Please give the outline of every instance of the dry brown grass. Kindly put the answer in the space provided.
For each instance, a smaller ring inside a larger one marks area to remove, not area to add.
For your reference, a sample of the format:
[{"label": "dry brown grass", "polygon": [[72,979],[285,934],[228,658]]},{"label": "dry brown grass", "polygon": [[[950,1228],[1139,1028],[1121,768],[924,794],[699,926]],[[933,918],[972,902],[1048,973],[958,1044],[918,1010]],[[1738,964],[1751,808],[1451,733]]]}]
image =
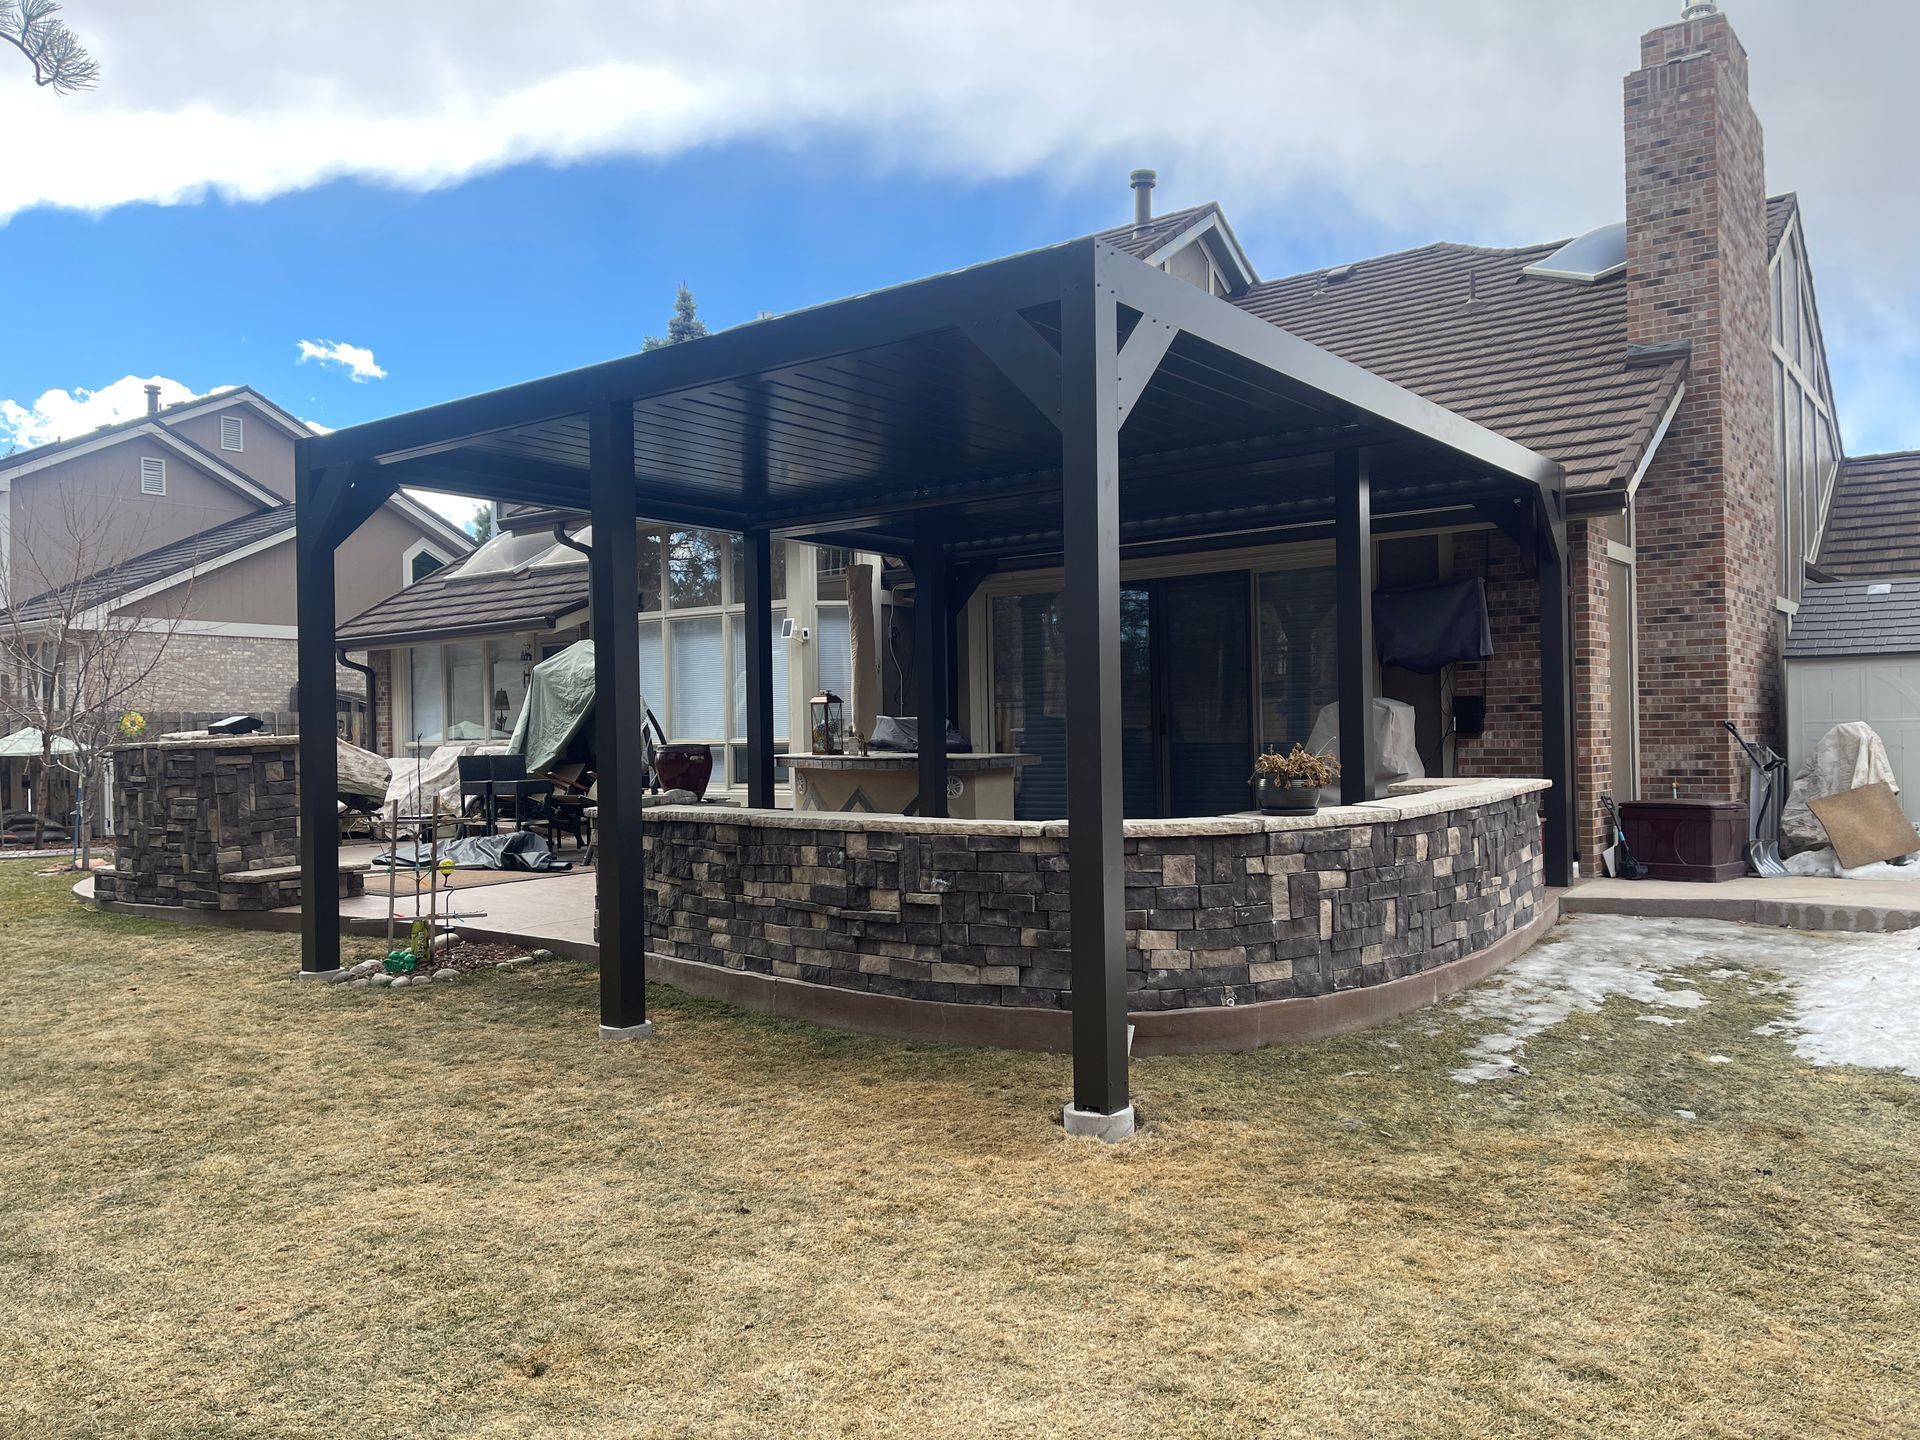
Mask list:
[{"label": "dry brown grass", "polygon": [[0,870],[0,1427],[6,1436],[1015,1436],[1892,1435],[1916,1431],[1916,1081],[1805,1067],[1780,1040],[1750,1033],[1775,1003],[1705,979],[1715,1003],[1680,1030],[1637,1023],[1623,1000],[1533,1041],[1528,1079],[1470,1090],[1447,1079],[1466,1032],[1428,1020],[1367,1037],[1249,1056],[1138,1063],[1143,1137],[1120,1149],[1066,1140],[1055,1123],[1065,1066],[1048,1057],[907,1048],[782,1025],[656,992],[657,1041],[607,1046],[594,1037],[592,975],[574,965],[474,978],[414,996],[294,984],[291,941],[138,924],[72,912],[59,883]]}]

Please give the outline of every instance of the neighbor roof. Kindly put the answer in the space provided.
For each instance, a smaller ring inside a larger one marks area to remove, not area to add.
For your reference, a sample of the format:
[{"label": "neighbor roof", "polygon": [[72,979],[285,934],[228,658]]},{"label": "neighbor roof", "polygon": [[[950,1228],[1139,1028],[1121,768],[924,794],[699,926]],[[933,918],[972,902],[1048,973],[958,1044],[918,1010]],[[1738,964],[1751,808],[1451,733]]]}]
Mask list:
[{"label": "neighbor roof", "polygon": [[1911,451],[1845,458],[1840,468],[1817,563],[1826,574],[1843,577],[1879,577],[1920,574],[1920,452]]},{"label": "neighbor roof", "polygon": [[1920,578],[1883,581],[1851,580],[1807,584],[1784,652],[1788,659],[1920,653]]},{"label": "neighbor roof", "polygon": [[145,413],[57,441],[30,447],[0,459],[0,473],[30,462],[41,462],[66,450],[156,423],[165,427],[174,439],[194,449],[226,470],[225,462],[172,429],[171,422],[185,417],[190,412],[204,413],[223,408],[236,401],[245,402],[283,428],[297,435],[312,434],[311,428],[249,386],[240,386],[163,407],[155,413]]},{"label": "neighbor roof", "polygon": [[588,565],[532,566],[465,578],[455,566],[440,570],[412,584],[341,624],[335,633],[339,643],[357,648],[513,630],[551,630],[565,617],[583,610],[588,604]]},{"label": "neighbor roof", "polygon": [[281,505],[245,515],[96,572],[84,578],[33,597],[18,607],[15,619],[26,624],[58,613],[57,601],[78,592],[83,609],[90,609],[175,577],[183,577],[198,566],[295,529],[295,508],[291,505]]}]

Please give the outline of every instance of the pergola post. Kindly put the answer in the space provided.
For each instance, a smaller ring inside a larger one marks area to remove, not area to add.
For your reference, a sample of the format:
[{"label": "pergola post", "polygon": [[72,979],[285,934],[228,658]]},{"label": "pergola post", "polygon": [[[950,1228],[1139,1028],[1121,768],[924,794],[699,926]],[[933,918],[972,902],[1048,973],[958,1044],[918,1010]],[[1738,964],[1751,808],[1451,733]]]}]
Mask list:
[{"label": "pergola post", "polygon": [[1369,455],[1365,449],[1339,451],[1335,458],[1335,517],[1340,779],[1341,803],[1356,804],[1375,798],[1376,746],[1373,713],[1375,649],[1372,606],[1374,584]]},{"label": "pergola post", "polygon": [[1072,282],[1062,300],[1061,407],[1064,588],[1063,629],[1066,672],[1068,839],[1072,995],[1073,1101],[1063,1114],[1067,1131],[1113,1141],[1134,1133],[1134,1117],[1129,1094],[1123,809],[1121,791],[1119,389],[1116,303],[1091,273]]},{"label": "pergola post", "polygon": [[1544,798],[1543,855],[1544,880],[1549,886],[1564,887],[1571,884],[1575,837],[1575,810],[1573,790],[1572,679],[1571,607],[1566,574],[1565,524],[1552,510],[1550,501],[1536,536],[1541,702],[1542,775],[1551,785]]},{"label": "pergola post", "polygon": [[634,418],[630,401],[599,404],[589,411],[589,501],[593,535],[589,564],[589,592],[595,644],[595,736],[599,812],[597,879],[600,1033],[605,1038],[646,1038],[653,1032],[646,1013],[645,972],[647,925],[643,815],[645,780],[639,665],[637,502],[634,477]]},{"label": "pergola post", "polygon": [[924,515],[916,525],[913,563],[914,573],[915,685],[918,739],[917,754],[918,810],[922,817],[947,817],[948,756],[945,737],[950,717],[948,699],[948,564],[935,519]]},{"label": "pergola post", "polygon": [[330,506],[322,495],[329,483],[344,484],[345,470],[318,470],[305,463],[303,455],[296,469],[296,691],[301,917],[301,977],[328,975],[340,967],[338,760],[336,738],[335,632],[336,628],[335,535]]},{"label": "pergola post", "polygon": [[743,533],[745,714],[747,743],[747,786],[749,807],[771,809],[775,802],[774,727],[771,538],[766,530]]}]

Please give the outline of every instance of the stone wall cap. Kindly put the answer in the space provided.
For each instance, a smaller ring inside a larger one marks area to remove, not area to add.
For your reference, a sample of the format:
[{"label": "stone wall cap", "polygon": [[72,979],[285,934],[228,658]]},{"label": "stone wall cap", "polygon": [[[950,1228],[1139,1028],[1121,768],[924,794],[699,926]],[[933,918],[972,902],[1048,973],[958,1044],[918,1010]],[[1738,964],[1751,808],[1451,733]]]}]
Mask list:
[{"label": "stone wall cap", "polygon": [[[1438,778],[1397,783],[1389,796],[1356,805],[1327,806],[1310,816],[1270,816],[1255,812],[1217,817],[1128,820],[1123,826],[1127,838],[1163,838],[1264,833],[1371,825],[1478,808],[1549,790],[1551,782],[1534,778],[1494,779]],[[937,818],[861,812],[772,810],[689,805],[650,806],[646,819],[656,822],[693,822],[797,830],[1065,838],[1067,822]]]},{"label": "stone wall cap", "polygon": [[291,734],[255,734],[246,735],[197,737],[174,739],[157,738],[119,743],[106,748],[116,753],[150,749],[172,750],[189,749],[217,749],[232,750],[292,747],[297,745],[299,736]]}]

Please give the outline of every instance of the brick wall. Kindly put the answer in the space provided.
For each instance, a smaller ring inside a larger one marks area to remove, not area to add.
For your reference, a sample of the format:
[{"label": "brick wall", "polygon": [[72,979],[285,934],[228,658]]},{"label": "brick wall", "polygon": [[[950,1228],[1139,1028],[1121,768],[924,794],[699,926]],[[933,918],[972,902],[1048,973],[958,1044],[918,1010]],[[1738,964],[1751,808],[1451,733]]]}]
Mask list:
[{"label": "brick wall", "polygon": [[1610,616],[1613,567],[1609,564],[1605,521],[1595,519],[1571,523],[1568,528],[1569,550],[1568,579],[1573,614],[1575,837],[1585,875],[1602,874],[1598,858],[1609,839],[1599,798],[1613,791],[1613,732]]},{"label": "brick wall", "polygon": [[[651,947],[671,957],[715,966],[915,999],[1026,1007],[1062,1007],[1071,1001],[1065,824],[917,822],[896,817],[736,816],[665,809],[650,817],[646,833]],[[1366,824],[1249,819],[1133,824],[1125,845],[1130,1007],[1139,1011],[1227,1005],[1314,995],[1382,983],[1473,954],[1532,922],[1544,904],[1535,788],[1505,787],[1475,795],[1407,797],[1403,810]]]},{"label": "brick wall", "polygon": [[[172,714],[206,716],[290,714],[297,675],[296,641],[289,639],[179,633],[167,638],[152,675],[124,707],[150,716]],[[336,665],[334,678],[338,691],[357,696],[365,693],[365,676]]]},{"label": "brick wall", "polygon": [[1642,67],[1625,79],[1628,338],[1641,345],[1691,344],[1688,391],[1636,501],[1636,551],[1639,591],[1640,770],[1646,792],[1726,799],[1737,795],[1740,769],[1720,722],[1732,718],[1751,733],[1778,738],[1776,515],[1768,341],[1764,160],[1760,127],[1747,98],[1747,57],[1724,15],[1655,29],[1642,39]]}]

